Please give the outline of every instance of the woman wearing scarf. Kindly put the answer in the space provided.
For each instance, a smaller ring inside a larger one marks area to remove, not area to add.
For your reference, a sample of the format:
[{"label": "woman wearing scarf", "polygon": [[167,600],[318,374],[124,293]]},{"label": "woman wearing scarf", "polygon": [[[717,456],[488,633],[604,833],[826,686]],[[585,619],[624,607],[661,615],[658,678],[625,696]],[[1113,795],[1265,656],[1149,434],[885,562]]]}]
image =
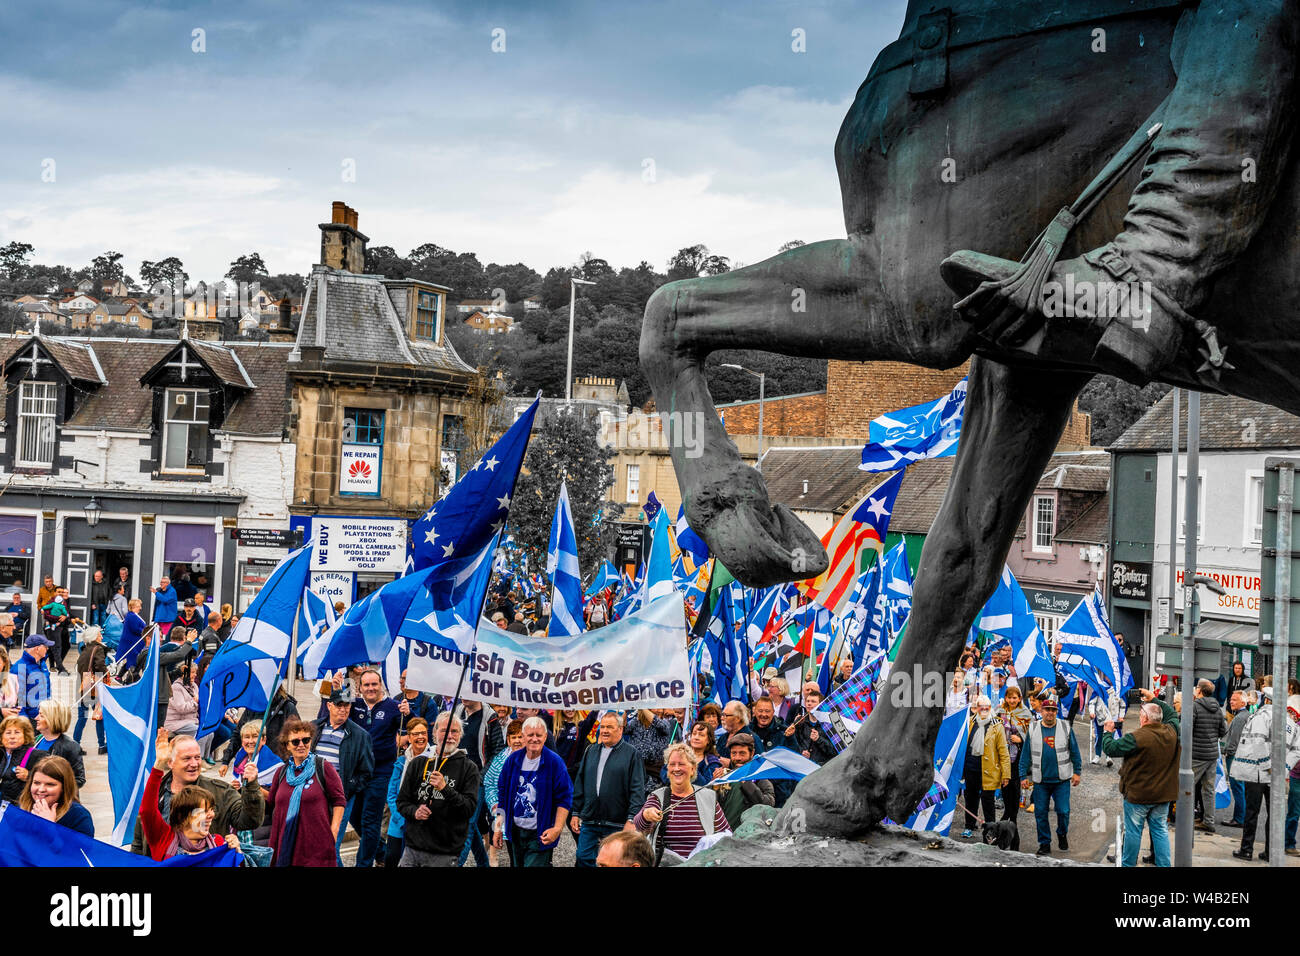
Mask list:
[{"label": "woman wearing scarf", "polygon": [[974,823],[980,822],[978,810],[983,809],[983,822],[992,822],[996,819],[995,792],[999,787],[1007,787],[1011,772],[1007,741],[1001,721],[993,716],[991,700],[984,694],[976,698],[975,711],[969,722],[968,749],[965,764],[965,795],[966,816],[963,837],[972,837]]},{"label": "woman wearing scarf", "polygon": [[996,712],[997,717],[1003,725],[1010,759],[1011,781],[1003,787],[1003,799],[1004,807],[1002,819],[1016,821],[1021,802],[1025,798],[1020,786],[1019,757],[1026,733],[1033,719],[1031,711],[1024,704],[1020,688],[1013,683],[1007,687],[1002,705]]},{"label": "woman wearing scarf", "polygon": [[172,797],[167,818],[163,818],[159,805],[159,792],[162,779],[170,764],[171,746],[168,732],[161,728],[155,741],[156,753],[155,765],[149,776],[140,809],[140,820],[150,856],[157,862],[179,855],[195,855],[218,846],[227,845],[238,852],[240,848],[234,833],[224,836],[210,832],[216,809],[212,796],[199,785],[186,786]]},{"label": "woman wearing scarf", "polygon": [[336,866],[335,845],[346,802],[341,779],[330,762],[311,753],[310,749],[315,727],[297,718],[286,721],[280,739],[289,758],[272,780],[266,802],[272,817],[270,845],[275,851],[274,866]]}]

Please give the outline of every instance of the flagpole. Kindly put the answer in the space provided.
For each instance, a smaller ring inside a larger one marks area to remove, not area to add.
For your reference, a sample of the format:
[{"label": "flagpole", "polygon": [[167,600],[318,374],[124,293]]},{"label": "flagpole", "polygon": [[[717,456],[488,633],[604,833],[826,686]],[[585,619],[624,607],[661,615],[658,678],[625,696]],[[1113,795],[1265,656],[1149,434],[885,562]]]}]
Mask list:
[{"label": "flagpole", "polygon": [[[461,671],[452,704],[448,712],[450,714],[449,721],[455,717],[457,707],[460,703],[464,680],[473,660],[476,651],[477,643],[476,638],[469,652],[465,656],[465,661]],[[473,625],[476,633],[486,607],[488,594],[491,590],[489,586],[484,591],[483,597],[480,603],[480,608]],[[446,732],[439,746],[435,767],[441,769],[446,743]],[[494,538],[493,550],[494,560],[496,549],[500,546],[501,530],[499,530]]]}]

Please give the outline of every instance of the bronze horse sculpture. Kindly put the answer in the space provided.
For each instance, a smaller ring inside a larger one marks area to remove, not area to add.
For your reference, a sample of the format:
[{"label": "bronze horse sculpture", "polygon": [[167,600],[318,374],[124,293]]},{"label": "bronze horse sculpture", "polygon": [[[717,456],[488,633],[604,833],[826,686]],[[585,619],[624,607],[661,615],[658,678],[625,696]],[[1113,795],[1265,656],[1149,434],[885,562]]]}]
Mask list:
[{"label": "bronze horse sculpture", "polygon": [[[1083,386],[1098,372],[1244,396],[1300,414],[1300,285],[1296,281],[1300,181],[1292,153],[1300,15],[1295,0],[1073,0],[1068,5],[1014,0],[911,0],[900,39],[882,51],[844,120],[835,147],[848,237],[812,243],[732,273],[666,284],[647,304],[639,354],[661,411],[701,416],[705,452],[694,456],[669,432],[670,446],[690,522],[737,578],[754,587],[810,577],[827,564],[819,540],[783,506],[771,507],[760,475],[743,464],[718,419],[701,369],[708,353],[720,349],[759,349],[803,356],[902,361],[943,370],[971,359],[964,427],[950,485],[920,557],[911,616],[894,671],[944,673],[954,666],[972,620],[996,586],[1021,516]],[[858,836],[885,818],[907,819],[929,786],[941,707],[896,706],[885,693],[849,749],[801,782],[777,821],[826,835]],[[1079,287],[1108,280],[1141,283],[1155,298],[1142,321],[1099,315],[1045,316],[1046,284],[1064,279]]]}]

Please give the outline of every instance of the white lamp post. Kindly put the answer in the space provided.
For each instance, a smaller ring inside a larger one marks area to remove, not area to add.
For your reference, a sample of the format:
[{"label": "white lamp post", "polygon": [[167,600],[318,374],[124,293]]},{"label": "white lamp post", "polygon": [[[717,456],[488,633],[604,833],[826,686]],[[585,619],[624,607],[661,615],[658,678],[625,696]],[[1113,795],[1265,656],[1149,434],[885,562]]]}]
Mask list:
[{"label": "white lamp post", "polygon": [[569,322],[569,330],[566,373],[566,402],[572,402],[572,369],[574,326],[576,295],[576,288],[577,284],[588,285],[595,285],[595,282],[571,277],[571,296]]},{"label": "white lamp post", "polygon": [[759,408],[758,431],[758,452],[756,466],[756,470],[761,473],[761,461],[763,449],[764,402],[765,396],[765,373],[754,371],[737,364],[723,364],[719,367],[739,370],[759,378]]}]

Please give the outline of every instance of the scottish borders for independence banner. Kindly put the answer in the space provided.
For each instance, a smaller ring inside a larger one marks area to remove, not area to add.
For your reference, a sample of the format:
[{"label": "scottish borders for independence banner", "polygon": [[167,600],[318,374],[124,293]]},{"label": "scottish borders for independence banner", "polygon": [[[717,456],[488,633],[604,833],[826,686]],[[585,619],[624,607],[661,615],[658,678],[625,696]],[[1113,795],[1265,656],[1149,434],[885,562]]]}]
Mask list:
[{"label": "scottish borders for independence banner", "polygon": [[[553,709],[588,709],[683,708],[691,706],[691,684],[685,644],[686,628],[683,602],[679,593],[655,599],[635,613],[611,625],[561,639],[545,637],[531,638],[500,629],[482,619],[477,630],[474,659],[462,692],[464,697],[490,704]],[[448,648],[422,642],[409,618],[403,634],[412,638],[407,667],[407,687],[449,696],[455,693],[466,656]]]}]

